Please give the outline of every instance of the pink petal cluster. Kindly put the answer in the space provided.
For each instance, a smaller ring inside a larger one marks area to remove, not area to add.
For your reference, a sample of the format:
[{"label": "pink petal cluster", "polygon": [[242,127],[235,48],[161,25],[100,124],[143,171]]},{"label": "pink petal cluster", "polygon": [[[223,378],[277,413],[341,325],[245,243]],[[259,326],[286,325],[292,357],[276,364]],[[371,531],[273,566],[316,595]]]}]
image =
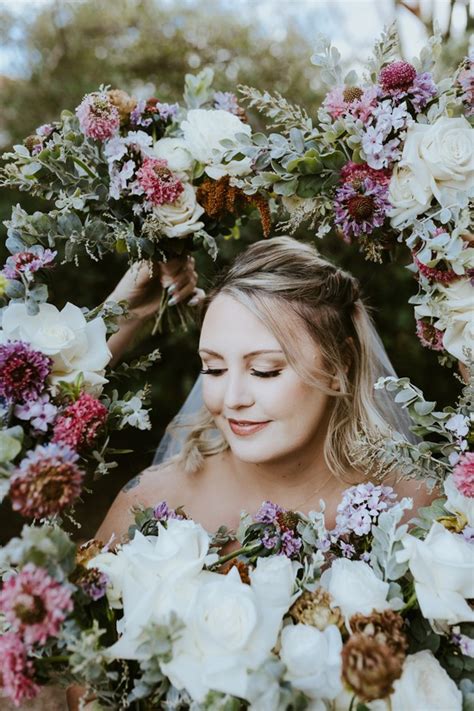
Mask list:
[{"label": "pink petal cluster", "polygon": [[52,360],[42,353],[31,348],[28,344],[21,341],[10,341],[5,344],[0,345],[0,396],[18,404],[37,399],[45,387],[46,380],[51,371]]},{"label": "pink petal cluster", "polygon": [[395,61],[382,69],[379,76],[379,81],[382,88],[385,92],[407,89],[412,85],[417,75],[415,67],[406,61]]},{"label": "pink petal cluster", "polygon": [[458,81],[463,90],[463,101],[467,107],[467,115],[470,116],[474,115],[474,55],[471,55],[466,61],[466,67],[459,73]]},{"label": "pink petal cluster", "polygon": [[373,110],[377,103],[377,87],[372,86],[361,90],[352,87],[338,86],[331,90],[327,95],[323,102],[323,106],[334,120],[348,114],[365,122],[370,118]]},{"label": "pink petal cluster", "polygon": [[66,445],[77,451],[90,448],[94,443],[98,435],[103,428],[107,419],[108,410],[99,400],[87,393],[82,393],[76,401],[67,407],[57,418],[54,427],[53,441]]},{"label": "pink petal cluster", "polygon": [[374,182],[385,185],[389,184],[391,176],[391,171],[387,169],[376,170],[367,165],[367,163],[357,163],[350,161],[342,167],[341,174],[342,182],[344,183],[364,180],[366,178],[371,178]]},{"label": "pink petal cluster", "polygon": [[67,446],[51,443],[47,445],[39,445],[24,458],[10,480],[9,496],[13,510],[28,518],[40,518],[56,514],[72,504],[81,494],[84,473],[76,464],[79,455]]},{"label": "pink petal cluster", "polygon": [[33,663],[27,656],[27,650],[20,637],[12,632],[8,632],[0,636],[0,657],[1,661],[0,676],[0,687],[17,708],[25,701],[33,699],[40,692],[40,687],[34,682],[33,678],[34,670]]},{"label": "pink petal cluster", "polygon": [[463,495],[470,498],[474,498],[474,452],[466,452],[461,457],[453,472],[453,478],[457,488]]},{"label": "pink petal cluster", "polygon": [[29,563],[18,573],[6,580],[0,593],[0,609],[14,632],[18,633],[26,644],[31,645],[36,643],[43,644],[51,637],[57,637],[68,612],[72,611],[73,607],[71,591],[51,577],[46,570]]},{"label": "pink petal cluster", "polygon": [[443,331],[436,328],[430,322],[420,319],[416,321],[416,332],[422,346],[435,351],[444,351],[443,338]]},{"label": "pink petal cluster", "polygon": [[28,277],[42,268],[51,266],[58,252],[38,246],[34,251],[27,251],[19,252],[7,258],[6,262],[1,273],[8,279],[18,279],[23,273]]},{"label": "pink petal cluster", "polygon": [[430,267],[424,264],[414,255],[414,262],[418,269],[419,273],[432,282],[437,282],[447,284],[459,278],[459,276],[451,269],[439,269],[435,267]]},{"label": "pink petal cluster", "polygon": [[183,184],[170,170],[167,166],[167,161],[162,159],[152,158],[146,158],[137,173],[137,179],[138,183],[145,193],[150,202],[154,205],[160,205],[174,202],[184,190]]},{"label": "pink petal cluster", "polygon": [[84,135],[95,140],[104,141],[112,137],[118,132],[120,125],[120,114],[118,109],[110,100],[106,92],[95,92],[86,95],[81,103],[76,109],[76,114],[79,120],[80,128]]}]

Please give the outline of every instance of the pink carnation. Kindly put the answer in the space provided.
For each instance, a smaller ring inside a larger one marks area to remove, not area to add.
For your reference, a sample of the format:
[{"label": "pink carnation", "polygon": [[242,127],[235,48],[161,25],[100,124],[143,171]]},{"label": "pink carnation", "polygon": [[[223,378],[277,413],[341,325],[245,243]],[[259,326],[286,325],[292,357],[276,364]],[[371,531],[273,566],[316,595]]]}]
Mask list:
[{"label": "pink carnation", "polygon": [[111,102],[106,92],[95,92],[85,96],[82,102],[76,109],[76,114],[79,120],[80,128],[85,136],[101,141],[105,141],[113,136],[118,132],[120,125],[120,116],[118,108]]},{"label": "pink carnation", "polygon": [[170,170],[167,166],[167,161],[162,159],[152,158],[146,158],[137,173],[137,180],[139,184],[152,204],[157,205],[174,202],[184,190],[183,184]]},{"label": "pink carnation", "polygon": [[20,634],[26,644],[43,644],[51,637],[57,637],[67,613],[73,610],[73,603],[70,590],[56,581],[43,569],[29,563],[17,574],[9,578],[4,584],[0,594],[0,610],[12,627],[14,631]]},{"label": "pink carnation", "polygon": [[474,452],[467,452],[462,455],[458,463],[453,471],[453,478],[457,488],[463,495],[470,498],[474,498]]},{"label": "pink carnation", "polygon": [[417,267],[420,274],[421,274],[431,282],[437,282],[447,284],[459,278],[459,276],[451,269],[439,269],[435,267],[430,267],[424,264],[418,259],[416,255],[413,255],[414,262]]},{"label": "pink carnation", "polygon": [[91,448],[105,424],[108,412],[106,407],[97,399],[87,393],[82,393],[78,400],[68,406],[56,420],[54,427],[53,441],[67,445],[76,451]]},{"label": "pink carnation", "polygon": [[0,687],[10,699],[17,708],[25,701],[33,699],[39,692],[40,688],[33,680],[33,676],[34,670],[33,663],[27,656],[27,651],[21,639],[17,635],[12,632],[8,632],[0,636],[0,657],[1,661],[0,676]]}]

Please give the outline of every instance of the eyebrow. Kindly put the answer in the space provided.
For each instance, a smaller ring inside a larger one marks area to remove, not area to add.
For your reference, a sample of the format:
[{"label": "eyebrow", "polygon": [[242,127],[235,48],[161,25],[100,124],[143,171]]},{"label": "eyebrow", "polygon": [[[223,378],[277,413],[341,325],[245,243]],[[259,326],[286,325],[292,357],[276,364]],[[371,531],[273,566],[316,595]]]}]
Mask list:
[{"label": "eyebrow", "polygon": [[[244,358],[247,358],[262,354],[267,354],[271,353],[280,354],[284,354],[282,350],[266,349],[259,350],[253,351],[244,355]],[[203,353],[217,357],[223,359],[222,355],[212,350],[203,348],[199,350],[199,353]]]}]

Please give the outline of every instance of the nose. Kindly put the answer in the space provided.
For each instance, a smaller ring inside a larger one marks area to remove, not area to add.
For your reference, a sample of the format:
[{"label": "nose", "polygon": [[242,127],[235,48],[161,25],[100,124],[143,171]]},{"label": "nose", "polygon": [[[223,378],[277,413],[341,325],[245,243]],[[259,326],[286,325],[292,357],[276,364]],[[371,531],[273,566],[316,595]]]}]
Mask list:
[{"label": "nose", "polygon": [[227,410],[237,410],[243,408],[252,406],[254,403],[254,399],[248,379],[245,375],[236,372],[232,373],[229,372],[227,378],[226,387],[224,395],[224,405]]}]

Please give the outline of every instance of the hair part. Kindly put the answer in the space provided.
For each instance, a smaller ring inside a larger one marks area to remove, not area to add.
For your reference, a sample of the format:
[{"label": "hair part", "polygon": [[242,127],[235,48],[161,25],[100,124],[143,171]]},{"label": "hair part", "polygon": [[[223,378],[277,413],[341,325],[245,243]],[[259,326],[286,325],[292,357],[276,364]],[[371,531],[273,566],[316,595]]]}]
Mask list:
[{"label": "hair part", "polygon": [[[255,243],[237,257],[233,265],[220,277],[201,305],[202,320],[211,304],[218,295],[228,295],[252,311],[277,338],[289,363],[304,380],[334,398],[324,448],[324,456],[329,469],[341,479],[354,467],[351,452],[355,451],[362,432],[371,435],[388,433],[390,429],[375,401],[374,383],[380,372],[375,354],[375,329],[361,297],[357,279],[319,256],[315,248],[285,235]],[[202,468],[204,458],[228,449],[228,444],[221,432],[216,429],[212,415],[204,408],[190,422],[180,421],[171,428],[192,427],[181,450],[180,459],[185,471],[193,472]],[[322,356],[323,368],[308,368],[300,359],[296,344],[303,327]],[[333,377],[339,380],[339,390],[330,389],[328,383]]]}]

